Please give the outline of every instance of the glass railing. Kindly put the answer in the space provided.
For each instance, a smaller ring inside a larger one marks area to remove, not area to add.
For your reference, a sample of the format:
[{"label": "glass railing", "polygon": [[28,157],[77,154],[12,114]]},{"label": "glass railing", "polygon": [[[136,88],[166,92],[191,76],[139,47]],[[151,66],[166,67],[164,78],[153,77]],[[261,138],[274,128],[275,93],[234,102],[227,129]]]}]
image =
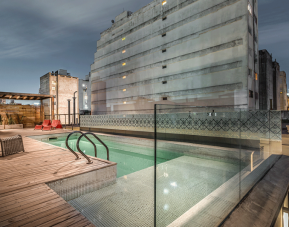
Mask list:
[{"label": "glass railing", "polygon": [[[154,205],[155,211],[155,225],[160,227],[165,226],[219,226],[223,221],[249,191],[260,179],[282,154],[281,115],[281,111],[251,111],[240,109],[196,107],[169,105],[155,105],[155,201]],[[169,160],[160,164],[159,160]]]}]

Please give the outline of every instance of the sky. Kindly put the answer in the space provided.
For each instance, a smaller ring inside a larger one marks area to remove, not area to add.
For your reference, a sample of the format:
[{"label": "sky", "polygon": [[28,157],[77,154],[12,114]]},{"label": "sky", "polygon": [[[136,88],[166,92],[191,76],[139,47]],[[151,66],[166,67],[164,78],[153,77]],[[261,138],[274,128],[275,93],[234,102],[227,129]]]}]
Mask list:
[{"label": "sky", "polygon": [[[125,10],[134,12],[151,2],[153,0],[0,0],[0,91],[4,91],[30,93],[38,93],[40,82],[40,77],[51,71],[55,71],[59,69],[66,69],[70,72],[72,76],[82,78],[89,73],[96,49],[96,43],[100,38],[100,33],[111,26],[111,22],[114,18]],[[289,85],[289,53],[288,49],[289,33],[289,0],[259,0],[259,49],[267,49],[280,64],[282,70],[287,71],[287,82]]]}]

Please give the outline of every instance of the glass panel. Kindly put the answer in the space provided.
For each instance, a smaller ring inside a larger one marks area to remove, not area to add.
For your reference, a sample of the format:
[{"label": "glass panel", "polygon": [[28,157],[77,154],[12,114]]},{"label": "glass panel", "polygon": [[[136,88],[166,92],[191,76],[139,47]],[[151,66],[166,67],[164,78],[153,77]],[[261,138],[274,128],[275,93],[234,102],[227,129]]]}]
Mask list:
[{"label": "glass panel", "polygon": [[[281,147],[281,113],[277,111],[251,111],[239,109],[216,107],[197,107],[170,105],[155,105],[155,112],[156,123],[155,130],[155,226],[216,226],[220,224],[254,185],[274,163],[282,152]],[[168,160],[160,163],[159,160]]]}]

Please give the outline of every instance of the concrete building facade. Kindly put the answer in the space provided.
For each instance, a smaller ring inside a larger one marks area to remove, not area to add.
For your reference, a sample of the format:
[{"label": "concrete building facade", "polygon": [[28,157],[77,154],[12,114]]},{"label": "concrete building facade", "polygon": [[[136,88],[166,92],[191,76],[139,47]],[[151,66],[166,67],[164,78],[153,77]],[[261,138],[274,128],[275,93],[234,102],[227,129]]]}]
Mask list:
[{"label": "concrete building facade", "polygon": [[[65,70],[59,70],[54,73],[53,71],[46,74],[40,78],[40,86],[39,93],[41,94],[54,95],[54,103],[51,103],[51,100],[44,100],[44,111],[45,115],[52,115],[51,110],[51,105],[54,105],[54,115],[62,115],[60,119],[64,124],[65,120],[64,114],[68,114],[68,99],[72,100],[71,101],[70,110],[71,115],[73,112],[73,101],[72,97],[74,96],[74,92],[77,92],[75,96],[78,97],[79,81],[78,77],[73,77]],[[76,100],[75,105],[76,113],[79,109],[78,104],[78,100]]]},{"label": "concrete building facade", "polygon": [[113,111],[124,111],[129,110],[140,111],[153,109],[154,104],[188,104],[198,106],[229,106],[237,108],[259,109],[258,88],[259,69],[258,64],[258,7],[257,0],[167,0],[156,0],[134,13],[125,11],[115,18],[115,23],[107,30],[101,33],[101,38],[97,43],[97,51],[95,55],[94,62],[91,66],[91,104],[92,114],[98,114]]},{"label": "concrete building facade", "polygon": [[90,113],[91,109],[91,77],[90,73],[84,77],[86,78],[84,79],[79,79],[79,93],[78,97],[79,103],[79,113],[83,114],[86,113]]}]

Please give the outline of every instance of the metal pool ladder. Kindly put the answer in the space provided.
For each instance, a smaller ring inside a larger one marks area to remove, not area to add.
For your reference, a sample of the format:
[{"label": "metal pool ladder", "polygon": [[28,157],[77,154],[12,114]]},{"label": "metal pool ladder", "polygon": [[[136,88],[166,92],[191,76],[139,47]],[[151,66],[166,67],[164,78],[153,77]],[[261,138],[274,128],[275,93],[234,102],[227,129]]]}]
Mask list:
[{"label": "metal pool ladder", "polygon": [[97,156],[97,149],[95,144],[88,138],[87,134],[92,135],[106,148],[107,152],[107,159],[109,162],[109,150],[106,144],[99,138],[94,134],[89,132],[85,133],[84,133],[80,131],[76,131],[69,134],[66,139],[66,147],[76,156],[76,160],[80,159],[79,155],[74,151],[71,148],[68,143],[70,136],[74,134],[75,133],[80,133],[81,135],[78,139],[76,145],[78,151],[86,158],[88,162],[87,164],[91,164],[93,163],[90,158],[86,155],[85,155],[83,151],[82,152],[79,146],[79,143],[82,137],[84,137],[94,146],[95,156],[96,158]]}]

